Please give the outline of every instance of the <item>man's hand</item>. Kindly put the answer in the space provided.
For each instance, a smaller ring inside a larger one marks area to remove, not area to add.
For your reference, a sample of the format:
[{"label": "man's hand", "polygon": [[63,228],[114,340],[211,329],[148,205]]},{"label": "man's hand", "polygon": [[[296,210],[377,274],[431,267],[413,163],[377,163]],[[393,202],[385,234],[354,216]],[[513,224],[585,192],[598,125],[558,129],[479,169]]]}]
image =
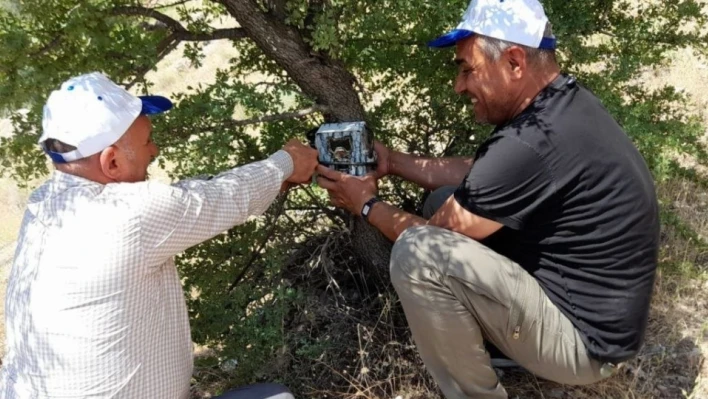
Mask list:
[{"label": "man's hand", "polygon": [[386,176],[391,172],[390,167],[390,160],[391,150],[384,145],[380,142],[374,139],[374,150],[377,155],[377,168],[374,174],[377,179],[380,179]]},{"label": "man's hand", "polygon": [[343,208],[355,215],[359,215],[365,203],[377,194],[376,176],[373,174],[369,174],[363,177],[352,176],[335,171],[321,165],[316,168],[319,175],[317,179],[318,185],[328,190],[332,204],[338,207]]},{"label": "man's hand", "polygon": [[284,181],[281,185],[280,192],[281,194],[287,192],[294,184],[287,181]]},{"label": "man's hand", "polygon": [[311,181],[313,173],[318,164],[318,152],[310,147],[304,145],[295,139],[292,139],[287,142],[283,149],[284,151],[288,152],[292,159],[294,168],[293,172],[287,180],[287,182],[295,184],[303,184]]}]

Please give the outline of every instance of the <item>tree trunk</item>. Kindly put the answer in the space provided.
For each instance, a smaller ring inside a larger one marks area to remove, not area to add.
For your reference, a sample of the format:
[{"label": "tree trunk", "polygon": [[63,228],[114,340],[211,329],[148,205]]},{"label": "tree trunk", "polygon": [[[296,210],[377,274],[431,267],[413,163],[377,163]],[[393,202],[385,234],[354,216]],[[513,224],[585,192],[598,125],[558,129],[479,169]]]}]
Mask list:
[{"label": "tree trunk", "polygon": [[[266,13],[252,0],[219,0],[260,49],[283,68],[302,90],[306,95],[328,108],[325,118],[328,122],[365,121],[365,112],[353,85],[355,78],[349,71],[334,62],[315,55],[303,40],[299,30],[287,25],[273,13]],[[357,216],[353,218],[351,224],[352,240],[356,252],[365,263],[378,269],[387,269],[390,257],[391,243],[377,230]]]}]

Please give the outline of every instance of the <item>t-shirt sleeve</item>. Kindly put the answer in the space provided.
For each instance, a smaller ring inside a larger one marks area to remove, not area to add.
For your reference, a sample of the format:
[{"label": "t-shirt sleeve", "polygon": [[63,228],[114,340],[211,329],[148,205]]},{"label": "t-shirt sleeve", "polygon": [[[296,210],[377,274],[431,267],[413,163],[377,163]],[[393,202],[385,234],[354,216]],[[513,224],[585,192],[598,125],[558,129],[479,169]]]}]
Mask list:
[{"label": "t-shirt sleeve", "polygon": [[550,199],[555,189],[553,177],[544,161],[537,151],[517,137],[498,136],[492,138],[478,151],[476,159],[470,171],[456,191],[454,197],[461,206],[479,216],[496,221],[515,230],[521,229],[535,211]]}]

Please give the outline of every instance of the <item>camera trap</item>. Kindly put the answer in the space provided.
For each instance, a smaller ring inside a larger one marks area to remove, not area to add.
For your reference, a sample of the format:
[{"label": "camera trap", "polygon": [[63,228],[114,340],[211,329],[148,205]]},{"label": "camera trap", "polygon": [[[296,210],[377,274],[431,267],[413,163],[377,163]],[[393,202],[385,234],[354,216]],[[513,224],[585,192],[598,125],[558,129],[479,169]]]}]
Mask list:
[{"label": "camera trap", "polygon": [[376,155],[373,149],[373,139],[364,122],[347,122],[345,123],[336,123],[324,124],[316,131],[314,143],[319,155],[320,163],[340,172],[358,176],[363,176],[376,168]]}]

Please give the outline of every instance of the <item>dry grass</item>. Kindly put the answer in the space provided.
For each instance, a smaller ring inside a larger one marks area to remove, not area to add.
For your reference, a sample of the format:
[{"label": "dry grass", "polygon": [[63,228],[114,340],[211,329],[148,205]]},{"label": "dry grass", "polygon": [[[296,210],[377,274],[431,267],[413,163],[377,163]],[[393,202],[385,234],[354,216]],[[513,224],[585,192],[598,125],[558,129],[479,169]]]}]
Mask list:
[{"label": "dry grass", "polygon": [[[672,85],[680,92],[684,93],[690,99],[686,111],[708,121],[708,76],[708,58],[691,48],[675,49],[670,56],[670,60],[666,65],[657,67],[643,75],[643,82],[646,87],[653,89],[657,89],[665,85]],[[708,134],[708,125],[705,130]]]},{"label": "dry grass", "polygon": [[[412,341],[405,318],[384,272],[365,270],[352,259],[347,235],[342,233],[321,237],[300,250],[293,257],[284,277],[305,294],[305,298],[284,321],[285,343],[258,378],[264,380],[280,379],[304,397],[355,399],[395,399],[442,398],[434,382],[426,372]],[[663,236],[663,260],[666,264],[679,263],[703,264],[703,269],[684,270],[663,268],[657,279],[645,345],[639,356],[623,366],[616,375],[600,383],[582,387],[566,386],[543,380],[521,370],[503,371],[501,380],[512,398],[624,398],[628,399],[673,398],[708,398],[708,370],[704,359],[708,343],[708,287],[706,253],[688,244],[668,228]],[[685,184],[673,183],[660,188],[661,195],[676,198],[675,205],[681,207],[679,213],[695,228],[707,225],[708,206],[685,208],[686,204],[697,204],[704,194]],[[194,398],[204,398],[231,385],[230,374],[211,367],[197,368],[198,382],[194,387]]]},{"label": "dry grass", "polygon": [[8,178],[0,178],[0,208],[3,212],[0,212],[0,249],[13,243],[15,240],[21,222],[22,214],[24,210],[24,205],[29,195],[28,190],[19,188],[15,182]]},{"label": "dry grass", "polygon": [[502,380],[512,396],[516,395],[522,398],[623,398],[631,399],[670,398],[707,398],[705,351],[706,351],[705,332],[706,306],[708,302],[708,284],[700,280],[688,280],[660,272],[655,289],[655,293],[645,345],[639,356],[623,365],[616,375],[600,383],[584,387],[575,387],[565,386],[538,379],[528,373],[520,372],[509,373]]}]

